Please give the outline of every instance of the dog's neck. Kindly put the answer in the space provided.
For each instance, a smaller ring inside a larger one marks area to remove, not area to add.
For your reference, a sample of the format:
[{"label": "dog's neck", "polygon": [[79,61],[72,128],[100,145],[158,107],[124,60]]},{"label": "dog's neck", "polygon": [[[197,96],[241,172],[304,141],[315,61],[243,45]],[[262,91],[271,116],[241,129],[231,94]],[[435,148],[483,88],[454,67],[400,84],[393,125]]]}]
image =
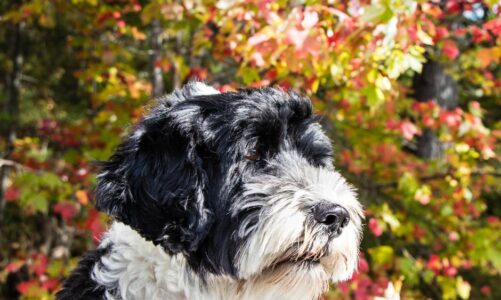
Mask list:
[{"label": "dog's neck", "polygon": [[106,299],[152,299],[173,299],[177,300],[186,299],[194,300],[227,299],[256,299],[263,300],[270,299],[274,300],[283,299],[315,299],[320,296],[324,287],[319,287],[308,280],[296,281],[292,284],[286,285],[257,277],[249,280],[236,280],[228,276],[214,276],[208,275],[204,285],[199,278],[187,265],[185,258],[180,254],[171,257],[160,247],[142,238],[138,233],[128,226],[116,221],[105,235],[99,247],[109,249],[108,253],[101,258],[100,262],[95,265],[91,277],[99,284],[106,287]]}]

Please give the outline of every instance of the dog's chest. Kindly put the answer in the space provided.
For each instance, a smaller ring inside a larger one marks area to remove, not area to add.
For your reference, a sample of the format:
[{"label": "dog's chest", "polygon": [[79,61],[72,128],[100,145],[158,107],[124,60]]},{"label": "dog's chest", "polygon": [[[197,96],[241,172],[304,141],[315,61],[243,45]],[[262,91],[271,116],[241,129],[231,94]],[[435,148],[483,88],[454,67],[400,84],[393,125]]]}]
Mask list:
[{"label": "dog's chest", "polygon": [[311,287],[299,282],[291,286],[285,287],[275,284],[267,284],[256,280],[242,281],[236,281],[229,277],[209,275],[205,284],[202,284],[198,276],[189,270],[182,255],[172,256],[167,255],[162,249],[145,240],[136,232],[126,225],[116,222],[110,229],[101,243],[100,247],[112,246],[110,252],[102,257],[100,263],[96,264],[91,275],[93,279],[99,284],[106,287],[106,299],[115,299],[140,300],[144,299],[155,300],[171,299],[176,300],[224,300],[245,299],[250,300],[309,299],[313,299],[318,291],[313,291]]}]

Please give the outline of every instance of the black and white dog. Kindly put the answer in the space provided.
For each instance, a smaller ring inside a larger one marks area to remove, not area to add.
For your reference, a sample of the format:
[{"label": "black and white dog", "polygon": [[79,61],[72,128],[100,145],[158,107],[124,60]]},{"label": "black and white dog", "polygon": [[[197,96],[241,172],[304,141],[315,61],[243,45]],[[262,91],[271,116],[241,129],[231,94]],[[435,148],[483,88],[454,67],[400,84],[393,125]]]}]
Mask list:
[{"label": "black and white dog", "polygon": [[363,214],[362,209],[352,188],[333,167],[331,143],[312,114],[312,105],[308,99],[293,93],[272,88],[254,89],[222,93],[200,82],[192,82],[164,98],[140,121],[110,159],[102,165],[96,193],[96,206],[116,218],[97,249],[86,254],[57,295],[58,299],[274,299],[316,299],[327,289],[330,281],[336,282],[348,279],[356,269]]}]

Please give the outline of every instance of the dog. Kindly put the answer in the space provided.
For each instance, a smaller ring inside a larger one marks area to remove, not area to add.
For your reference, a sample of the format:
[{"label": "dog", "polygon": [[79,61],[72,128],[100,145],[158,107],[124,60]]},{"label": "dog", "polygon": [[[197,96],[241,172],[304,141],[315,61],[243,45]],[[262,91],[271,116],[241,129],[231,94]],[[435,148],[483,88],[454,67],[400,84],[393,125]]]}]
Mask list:
[{"label": "dog", "polygon": [[333,167],[331,142],[322,130],[309,99],[296,93],[274,88],[247,89],[223,93],[201,82],[192,82],[160,99],[136,125],[108,161],[102,163],[96,189],[96,207],[115,219],[97,248],[84,255],[57,295],[57,299],[267,299],[318,299],[331,283],[349,279],[357,268],[363,213],[355,191]]}]

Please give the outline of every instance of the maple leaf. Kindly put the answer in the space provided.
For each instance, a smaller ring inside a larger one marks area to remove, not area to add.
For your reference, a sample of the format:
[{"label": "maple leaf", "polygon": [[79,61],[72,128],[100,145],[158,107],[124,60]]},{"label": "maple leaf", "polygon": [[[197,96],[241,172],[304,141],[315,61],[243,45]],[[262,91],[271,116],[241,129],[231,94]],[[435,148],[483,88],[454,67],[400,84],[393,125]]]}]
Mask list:
[{"label": "maple leaf", "polygon": [[7,201],[13,201],[19,198],[20,194],[20,193],[19,189],[13,186],[11,186],[7,188],[4,195],[4,199]]},{"label": "maple leaf", "polygon": [[48,257],[46,255],[42,254],[38,254],[36,258],[36,261],[34,265],[33,264],[33,269],[34,273],[38,276],[40,276],[44,274],[47,268],[48,261]]},{"label": "maple leaf", "polygon": [[381,236],[383,232],[383,230],[379,223],[376,219],[372,218],[371,218],[368,223],[368,226],[372,233],[377,237]]},{"label": "maple leaf", "polygon": [[35,280],[29,280],[31,281],[26,281],[19,283],[16,287],[16,288],[22,296],[23,295],[27,294],[33,287],[37,287],[38,286],[38,282]]},{"label": "maple leaf", "polygon": [[101,220],[99,212],[93,208],[91,208],[88,213],[88,216],[84,227],[92,232],[92,236],[95,242],[97,242],[100,240],[101,236],[104,231],[104,226]]},{"label": "maple leaf", "polygon": [[434,254],[430,256],[427,263],[427,267],[436,273],[438,273],[442,268],[442,263],[440,257],[435,254]]},{"label": "maple leaf", "polygon": [[66,221],[73,219],[74,216],[78,213],[78,209],[77,208],[73,203],[65,202],[61,202],[54,205],[53,209],[54,213],[58,214]]},{"label": "maple leaf", "polygon": [[87,192],[83,190],[78,190],[80,191],[75,192],[75,196],[80,204],[85,205],[87,205],[89,202],[89,198]]},{"label": "maple leaf", "polygon": [[415,135],[419,135],[420,134],[420,130],[415,126],[415,124],[409,121],[403,121],[398,124],[398,128],[405,140],[412,140]]},{"label": "maple leaf", "polygon": [[492,32],[494,35],[499,37],[501,34],[501,18],[497,18],[492,20],[491,20],[483,24],[483,28]]},{"label": "maple leaf", "polygon": [[459,50],[455,42],[451,40],[445,40],[442,49],[442,51],[446,57],[447,56],[450,60],[454,60],[459,54]]}]

